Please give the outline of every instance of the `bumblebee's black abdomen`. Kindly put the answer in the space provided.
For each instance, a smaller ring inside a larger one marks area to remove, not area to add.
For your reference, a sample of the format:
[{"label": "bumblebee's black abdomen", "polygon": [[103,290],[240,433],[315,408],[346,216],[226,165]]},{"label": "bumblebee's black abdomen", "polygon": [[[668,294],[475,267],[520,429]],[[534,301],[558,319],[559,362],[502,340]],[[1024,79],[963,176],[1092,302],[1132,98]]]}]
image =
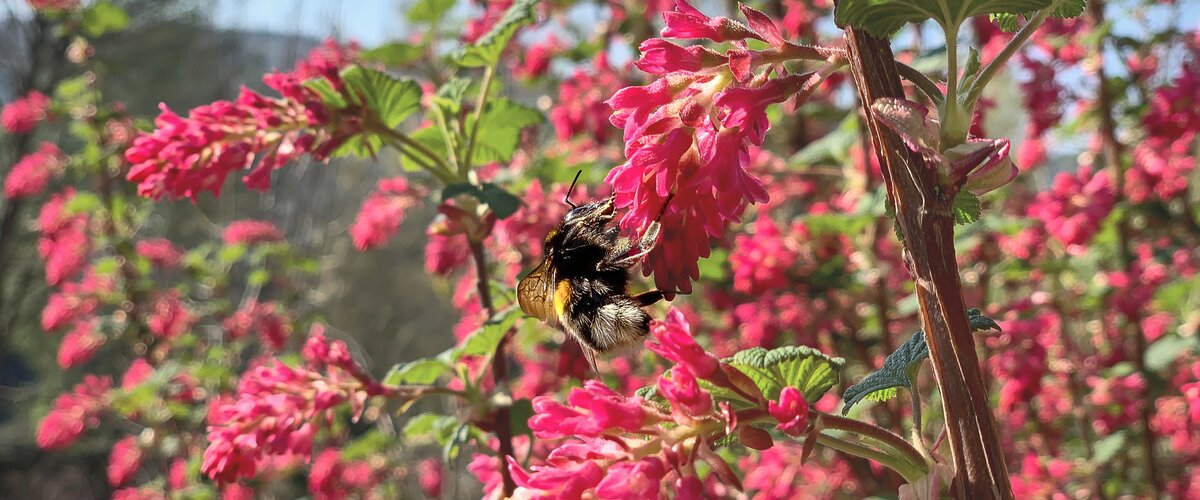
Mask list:
[{"label": "bumblebee's black abdomen", "polygon": [[583,343],[595,351],[604,352],[639,343],[649,332],[650,317],[624,289],[629,277],[626,272],[621,272],[619,278],[613,273],[603,273],[599,279],[578,278],[571,280],[572,299],[567,321],[562,325]]}]

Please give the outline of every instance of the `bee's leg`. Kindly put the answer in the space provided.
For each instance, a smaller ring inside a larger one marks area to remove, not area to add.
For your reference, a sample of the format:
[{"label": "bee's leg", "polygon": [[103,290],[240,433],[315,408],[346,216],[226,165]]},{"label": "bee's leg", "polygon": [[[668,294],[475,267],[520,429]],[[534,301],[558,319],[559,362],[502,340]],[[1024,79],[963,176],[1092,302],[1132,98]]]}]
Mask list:
[{"label": "bee's leg", "polygon": [[[600,264],[600,269],[627,269],[632,267],[654,248],[657,242],[661,226],[658,222],[653,222],[636,245],[629,241],[622,241],[612,250]],[[635,253],[629,254],[634,248],[638,249]]]}]

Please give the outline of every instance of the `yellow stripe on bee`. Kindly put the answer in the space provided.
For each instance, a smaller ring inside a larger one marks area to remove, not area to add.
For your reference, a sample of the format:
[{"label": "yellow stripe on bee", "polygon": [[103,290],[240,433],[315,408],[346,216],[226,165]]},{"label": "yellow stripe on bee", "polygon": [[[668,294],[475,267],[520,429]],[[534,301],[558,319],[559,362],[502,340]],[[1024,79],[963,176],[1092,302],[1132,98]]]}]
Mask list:
[{"label": "yellow stripe on bee", "polygon": [[569,300],[571,291],[570,286],[567,280],[560,280],[557,284],[553,298],[553,304],[556,315],[561,320],[565,315],[568,300]]}]

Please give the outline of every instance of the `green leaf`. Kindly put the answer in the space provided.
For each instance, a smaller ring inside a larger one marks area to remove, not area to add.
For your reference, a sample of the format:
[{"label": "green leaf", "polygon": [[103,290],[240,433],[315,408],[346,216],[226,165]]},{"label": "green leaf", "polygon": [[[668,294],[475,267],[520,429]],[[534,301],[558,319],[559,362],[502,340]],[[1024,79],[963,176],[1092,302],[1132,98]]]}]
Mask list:
[{"label": "green leaf", "polygon": [[[421,144],[444,159],[448,150],[443,136],[439,129],[434,126],[428,126],[409,134],[409,138]],[[419,171],[423,168],[406,155],[402,155],[401,163],[403,168],[408,171]]]},{"label": "green leaf", "polygon": [[449,362],[456,362],[464,356],[481,355],[491,355],[505,336],[513,327],[521,315],[515,314],[516,308],[510,307],[499,312],[486,322],[481,328],[471,335],[460,345],[448,351]]},{"label": "green leaf", "polygon": [[956,194],[953,203],[952,209],[956,225],[963,225],[972,223],[978,221],[982,215],[982,211],[980,201],[977,196],[965,190]]},{"label": "green leaf", "polygon": [[461,451],[462,446],[468,442],[471,434],[471,424],[464,422],[458,425],[453,432],[450,439],[446,442],[443,448],[443,461],[449,463],[456,459]]},{"label": "green leaf", "polygon": [[841,358],[833,358],[807,346],[786,346],[768,351],[760,346],[739,352],[725,361],[748,376],[768,399],[777,399],[781,390],[785,387],[795,387],[803,392],[807,401],[814,403],[830,388],[837,383],[838,373],[846,362]]},{"label": "green leaf", "polygon": [[68,200],[64,207],[65,211],[69,214],[81,214],[98,212],[103,209],[104,205],[102,200],[95,193],[87,192],[77,192],[72,198]]},{"label": "green leaf", "polygon": [[459,112],[465,99],[466,92],[470,86],[471,80],[464,78],[456,77],[452,77],[438,89],[433,98],[433,103],[443,110],[443,112],[448,118],[456,116]]},{"label": "green leaf", "polygon": [[468,194],[477,198],[481,197],[480,189],[476,186],[467,182],[460,183],[447,184],[442,190],[441,194],[441,198],[443,202],[464,194]]},{"label": "green leaf", "polygon": [[383,378],[383,384],[392,386],[401,385],[426,385],[434,383],[439,377],[452,369],[452,365],[444,360],[437,358],[423,358],[416,360],[394,365]]},{"label": "green leaf", "polygon": [[[544,119],[543,115],[537,110],[503,98],[490,101],[481,116],[472,157],[473,164],[484,164],[492,162],[509,162],[519,146],[521,132],[524,128],[542,123]],[[467,126],[470,131],[473,126],[473,118],[469,118]]]},{"label": "green leaf", "polygon": [[1168,335],[1156,341],[1147,348],[1145,354],[1145,365],[1147,369],[1157,372],[1167,368],[1181,355],[1190,350],[1194,350],[1198,348],[1196,337],[1183,337],[1176,335]]},{"label": "green leaf", "polygon": [[341,76],[353,101],[367,107],[376,113],[381,123],[388,128],[395,128],[406,118],[419,109],[422,93],[419,85],[409,79],[397,79],[385,73],[357,66],[352,66],[342,71]]},{"label": "green leaf", "polygon": [[[842,0],[835,5],[835,21],[838,26],[851,26],[864,29],[875,36],[888,37],[907,23],[918,23],[932,18],[944,28],[957,27],[970,17],[1000,13],[1008,13],[1015,14],[1036,11],[1050,5],[1052,0]],[[952,33],[948,36],[953,36],[958,33]]]},{"label": "green leaf", "polygon": [[852,145],[859,140],[858,124],[859,120],[857,114],[847,114],[837,128],[818,139],[809,143],[789,159],[789,164],[806,167],[815,164],[843,164],[849,159],[848,153]]},{"label": "green leaf", "polygon": [[[1083,13],[1086,4],[1085,0],[1062,0],[1053,13],[1048,17],[1055,18],[1072,18],[1077,17]],[[1019,15],[1014,13],[1000,13],[991,15],[991,19],[1002,31],[1009,32],[1017,32],[1020,28]],[[1036,14],[1035,10],[1021,14],[1028,18],[1032,17]]]},{"label": "green leaf", "polygon": [[862,233],[867,227],[875,222],[877,216],[866,214],[827,213],[827,214],[806,215],[802,217],[806,227],[814,236],[831,235],[857,235]]},{"label": "green leaf", "polygon": [[517,0],[491,29],[474,43],[464,48],[456,58],[459,65],[465,67],[485,67],[495,65],[499,60],[501,54],[519,28],[537,21],[534,7],[538,0]]},{"label": "green leaf", "polygon": [[391,42],[375,48],[362,52],[360,57],[365,61],[378,63],[390,67],[400,67],[408,65],[420,59],[425,52],[425,47],[405,43]]},{"label": "green leaf", "polygon": [[1127,434],[1127,430],[1120,430],[1097,441],[1094,447],[1094,461],[1096,465],[1108,463],[1126,448]]},{"label": "green leaf", "polygon": [[333,109],[339,110],[347,108],[348,103],[343,95],[335,89],[331,82],[325,77],[313,78],[303,83],[305,87],[315,92],[320,96],[323,103]]},{"label": "green leaf", "polygon": [[435,23],[441,20],[449,9],[454,6],[455,2],[443,0],[417,0],[407,14],[408,20],[419,23]]},{"label": "green leaf", "polygon": [[515,213],[519,208],[521,204],[521,200],[516,196],[500,187],[492,183],[484,183],[480,195],[480,199],[489,205],[489,206],[499,219],[504,219]]},{"label": "green leaf", "polygon": [[129,25],[129,16],[122,8],[109,1],[101,1],[94,3],[83,11],[80,26],[83,32],[90,38],[95,38],[106,34],[124,30]]},{"label": "green leaf", "polygon": [[728,250],[718,248],[712,250],[710,256],[699,260],[697,264],[701,276],[711,282],[720,282],[725,280],[728,276],[728,270],[729,266],[728,261],[729,254]]},{"label": "green leaf", "polygon": [[515,436],[522,435],[532,435],[532,431],[528,425],[528,421],[534,414],[531,399],[521,399],[514,402],[510,409],[510,413],[511,435]]},{"label": "green leaf", "polygon": [[392,445],[394,438],[377,429],[372,429],[341,448],[341,459],[348,461],[365,460],[376,454],[381,450],[385,449]]},{"label": "green leaf", "polygon": [[406,441],[418,441],[424,439],[435,441],[439,440],[435,434],[438,430],[447,427],[447,422],[452,422],[457,423],[457,419],[453,416],[430,413],[424,413],[413,417],[407,421],[401,433]]},{"label": "green leaf", "polygon": [[[866,376],[859,382],[846,389],[843,395],[844,404],[842,414],[846,415],[853,406],[864,399],[883,401],[896,396],[898,388],[902,387],[911,390],[911,380],[923,361],[929,357],[929,351],[923,331],[917,331],[903,344],[886,358],[881,369]],[[1000,330],[999,325],[976,308],[969,308],[966,313],[973,332],[992,330]]]},{"label": "green leaf", "polygon": [[844,405],[841,414],[846,415],[854,404],[874,394],[889,390],[895,391],[900,386],[911,390],[910,377],[919,367],[921,362],[929,357],[929,351],[922,331],[918,331],[896,350],[886,358],[881,369],[870,374],[859,382],[846,389],[843,395]]}]

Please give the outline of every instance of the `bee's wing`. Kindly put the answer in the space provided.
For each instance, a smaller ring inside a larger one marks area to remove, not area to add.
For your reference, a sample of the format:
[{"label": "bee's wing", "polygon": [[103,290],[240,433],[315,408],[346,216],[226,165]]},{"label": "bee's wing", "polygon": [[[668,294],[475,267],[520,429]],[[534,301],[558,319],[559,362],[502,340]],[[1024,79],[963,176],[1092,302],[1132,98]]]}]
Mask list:
[{"label": "bee's wing", "polygon": [[548,259],[544,259],[536,268],[518,282],[517,294],[520,307],[525,313],[552,324],[557,324],[557,317],[554,313],[552,301],[553,300],[554,270]]}]

